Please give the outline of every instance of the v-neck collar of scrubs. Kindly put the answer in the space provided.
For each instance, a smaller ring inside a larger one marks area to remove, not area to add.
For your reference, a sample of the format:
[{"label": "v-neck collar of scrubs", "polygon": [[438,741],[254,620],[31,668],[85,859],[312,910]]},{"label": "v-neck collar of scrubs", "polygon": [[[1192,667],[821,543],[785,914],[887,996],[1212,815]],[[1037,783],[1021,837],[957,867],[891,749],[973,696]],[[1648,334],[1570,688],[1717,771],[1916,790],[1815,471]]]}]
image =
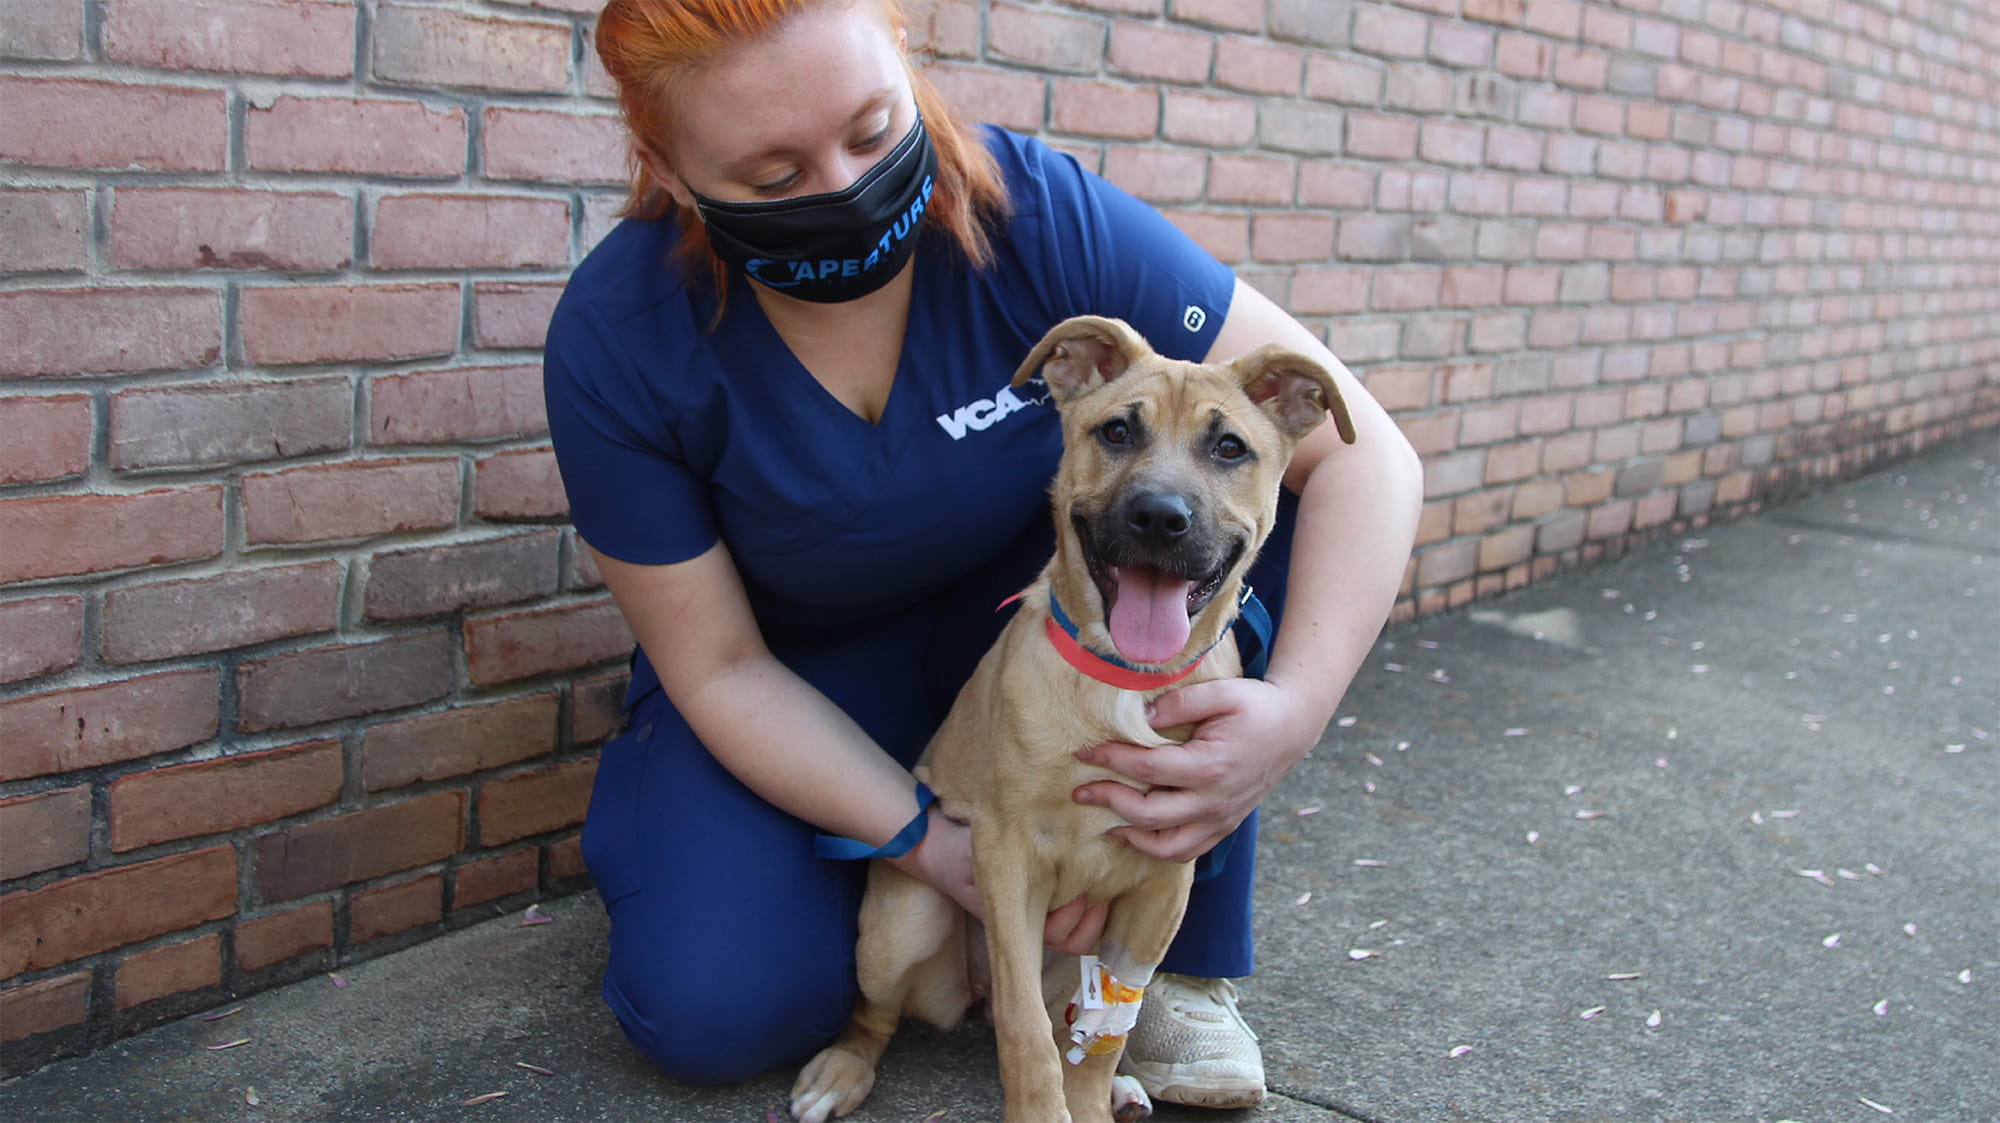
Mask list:
[{"label": "v-neck collar of scrubs", "polygon": [[[927,314],[931,298],[926,285],[912,282],[903,338],[897,346],[895,372],[879,418],[872,422],[837,397],[800,359],[775,326],[745,279],[738,274],[730,278],[729,305],[725,311],[723,329],[733,329],[739,340],[756,342],[762,352],[776,357],[773,392],[801,394],[815,400],[825,410],[845,418],[835,424],[860,426],[899,446],[903,439],[886,435],[908,428],[901,414],[908,410],[901,404],[918,391],[909,385],[914,375],[910,343],[920,316]],[[905,268],[918,271],[939,266],[942,262],[926,262],[922,246]]]}]

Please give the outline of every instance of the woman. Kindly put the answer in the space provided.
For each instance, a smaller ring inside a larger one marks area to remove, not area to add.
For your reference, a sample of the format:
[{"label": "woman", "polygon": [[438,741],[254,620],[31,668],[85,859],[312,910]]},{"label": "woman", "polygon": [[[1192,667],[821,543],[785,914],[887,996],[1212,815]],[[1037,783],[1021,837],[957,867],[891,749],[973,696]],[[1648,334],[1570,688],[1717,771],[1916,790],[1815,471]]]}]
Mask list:
[{"label": "woman", "polygon": [[[638,642],[624,732],[605,747],[584,833],[584,854],[613,922],[604,994],[631,1040],[670,1075],[691,1082],[728,1082],[808,1057],[841,1029],[855,993],[852,956],[863,863],[819,856],[829,837],[892,861],[979,912],[966,828],[917,811],[910,766],[1002,621],[993,606],[1031,580],[1051,550],[1045,496],[1061,444],[1052,406],[1006,387],[1015,366],[1051,325],[1080,312],[1125,318],[1170,356],[1227,359],[1274,341],[1315,356],[1337,374],[1360,436],[1350,449],[1326,426],[1299,451],[1286,482],[1297,496],[1252,581],[1280,619],[1267,679],[1218,681],[1161,698],[1157,724],[1199,723],[1185,748],[1096,747],[1091,758],[1150,790],[1104,781],[1075,794],[1119,812],[1128,844],[1164,860],[1207,859],[1183,928],[1128,1048],[1127,1064],[1157,1098],[1225,1107],[1263,1097],[1262,1063],[1226,980],[1249,973],[1255,806],[1316,741],[1394,601],[1415,529],[1420,468],[1394,424],[1316,338],[1149,209],[1041,144],[997,130],[962,127],[907,58],[895,0],[610,0],[595,39],[617,87],[636,159],[628,216],[578,267],[550,326],[545,370],[551,429],[575,523]],[[1076,900],[1050,914],[1045,937],[1058,950],[1088,951],[1103,926],[1103,910]]]}]

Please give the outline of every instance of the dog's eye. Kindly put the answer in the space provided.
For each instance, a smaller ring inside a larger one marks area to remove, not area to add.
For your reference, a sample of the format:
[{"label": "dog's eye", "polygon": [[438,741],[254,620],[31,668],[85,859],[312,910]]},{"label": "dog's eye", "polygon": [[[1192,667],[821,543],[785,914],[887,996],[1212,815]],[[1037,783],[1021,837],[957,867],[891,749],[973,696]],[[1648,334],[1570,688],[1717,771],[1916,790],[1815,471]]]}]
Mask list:
[{"label": "dog's eye", "polygon": [[1249,451],[1241,438],[1231,435],[1225,435],[1218,439],[1213,447],[1213,453],[1217,458],[1226,462],[1232,462],[1242,459]]},{"label": "dog's eye", "polygon": [[1101,425],[1098,431],[1101,439],[1108,445],[1120,447],[1130,444],[1132,437],[1131,428],[1128,422],[1122,419],[1114,418]]}]

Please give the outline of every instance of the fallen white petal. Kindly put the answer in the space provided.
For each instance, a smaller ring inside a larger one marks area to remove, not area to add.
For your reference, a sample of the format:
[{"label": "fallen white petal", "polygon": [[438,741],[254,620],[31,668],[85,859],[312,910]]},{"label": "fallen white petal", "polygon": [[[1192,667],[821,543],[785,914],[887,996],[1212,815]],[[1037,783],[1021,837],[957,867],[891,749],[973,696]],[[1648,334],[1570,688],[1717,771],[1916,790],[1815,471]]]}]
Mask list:
[{"label": "fallen white petal", "polygon": [[1345,716],[1338,719],[1336,723],[1339,728],[1351,728],[1358,723],[1358,717],[1354,716]]},{"label": "fallen white petal", "polygon": [[1865,1097],[1857,1097],[1858,1101],[1862,1104],[1879,1112],[1885,1114],[1895,1114],[1894,1109],[1871,1100]]},{"label": "fallen white petal", "polygon": [[1593,1019],[1604,1011],[1607,1007],[1599,1006],[1582,1011],[1578,1016],[1584,1020],[1589,1020]]},{"label": "fallen white petal", "polygon": [[1353,861],[1353,866],[1368,868],[1383,867],[1389,864],[1385,861],[1372,859],[1357,859]]},{"label": "fallen white petal", "polygon": [[1526,841],[1531,844],[1537,843],[1541,836],[1539,831],[1532,830],[1527,832],[1526,836]]},{"label": "fallen white petal", "polygon": [[1916,936],[1917,932],[1917,926],[1913,923],[1907,923],[1903,925],[1903,931],[1908,935],[1912,937]]},{"label": "fallen white petal", "polygon": [[1794,809],[1792,810],[1775,810],[1771,812],[1771,817],[1778,819],[1790,819],[1799,817],[1802,814],[1800,810]]},{"label": "fallen white petal", "polygon": [[1456,1059],[1464,1056],[1472,1052],[1474,1047],[1469,1045],[1459,1045],[1449,1051],[1448,1056],[1451,1059]]},{"label": "fallen white petal", "polygon": [[1840,946],[1841,940],[1841,933],[1835,933],[1821,940],[1823,946],[1827,948],[1836,948]]},{"label": "fallen white petal", "polygon": [[1581,820],[1593,820],[1603,818],[1608,816],[1609,812],[1601,810],[1580,810],[1574,813],[1574,818]]},{"label": "fallen white petal", "polygon": [[1626,981],[1639,979],[1643,977],[1641,973],[1633,972],[1627,973],[1614,973],[1604,976],[1609,981]]},{"label": "fallen white petal", "polygon": [[1310,902],[1313,895],[1311,891],[1307,891],[1294,900],[1296,905],[1302,906]]},{"label": "fallen white petal", "polygon": [[1849,870],[1845,868],[1840,868],[1835,872],[1843,879],[1853,881],[1863,880],[1866,875]]},{"label": "fallen white petal", "polygon": [[1361,949],[1352,949],[1347,953],[1350,960],[1359,961],[1377,957],[1379,953],[1373,950]]},{"label": "fallen white petal", "polygon": [[1958,981],[1962,984],[1970,984],[1973,979],[1972,973],[1969,968],[1961,971],[1957,977]]},{"label": "fallen white petal", "polygon": [[1878,1016],[1884,1016],[1888,1013],[1889,1001],[1885,999],[1875,1004],[1872,1008],[1873,1013]]},{"label": "fallen white petal", "polygon": [[1662,1011],[1655,1009],[1649,1016],[1646,1021],[1646,1025],[1650,1028],[1658,1028],[1662,1023]]}]

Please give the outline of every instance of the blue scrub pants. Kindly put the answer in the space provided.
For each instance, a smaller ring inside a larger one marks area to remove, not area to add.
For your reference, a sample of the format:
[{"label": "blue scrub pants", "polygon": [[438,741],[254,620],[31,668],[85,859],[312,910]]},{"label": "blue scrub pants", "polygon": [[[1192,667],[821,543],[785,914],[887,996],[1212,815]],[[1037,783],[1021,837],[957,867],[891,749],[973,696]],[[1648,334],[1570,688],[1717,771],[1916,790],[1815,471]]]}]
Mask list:
[{"label": "blue scrub pants", "polygon": [[[611,919],[610,954],[602,992],[629,1039],[670,1077],[688,1083],[731,1083],[809,1058],[842,1030],[858,995],[854,957],[865,864],[822,859],[813,854],[814,827],[766,803],[716,762],[664,695],[656,690],[632,707],[626,730],[604,747],[581,841],[584,857]],[[914,763],[966,678],[1006,621],[992,606],[1027,584],[1050,554],[1044,531],[1025,539],[992,566],[937,597],[865,630],[795,642],[772,641],[773,651],[907,766]],[[1203,977],[1240,977],[1253,972],[1251,912],[1257,821],[1254,813],[1222,847],[1223,861],[1202,860],[1185,919],[1161,969]],[[1279,612],[1283,573],[1252,573],[1261,597]],[[1264,553],[1283,562],[1289,542]]]}]

